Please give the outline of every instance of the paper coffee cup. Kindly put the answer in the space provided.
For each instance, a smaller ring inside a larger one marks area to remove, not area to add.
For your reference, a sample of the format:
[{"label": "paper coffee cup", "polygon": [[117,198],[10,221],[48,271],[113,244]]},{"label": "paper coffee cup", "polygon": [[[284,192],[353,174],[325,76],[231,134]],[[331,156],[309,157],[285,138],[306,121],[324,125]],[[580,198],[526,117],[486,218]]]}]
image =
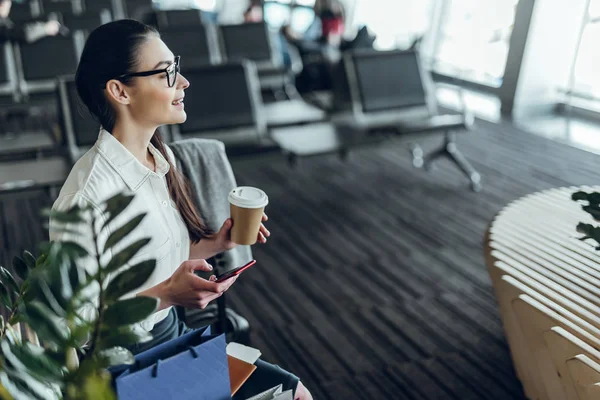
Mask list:
[{"label": "paper coffee cup", "polygon": [[264,191],[253,187],[244,186],[233,189],[229,194],[228,199],[230,203],[230,211],[233,222],[233,226],[231,232],[231,240],[236,243],[242,245],[252,245],[256,243],[265,207],[268,203],[268,197]]}]

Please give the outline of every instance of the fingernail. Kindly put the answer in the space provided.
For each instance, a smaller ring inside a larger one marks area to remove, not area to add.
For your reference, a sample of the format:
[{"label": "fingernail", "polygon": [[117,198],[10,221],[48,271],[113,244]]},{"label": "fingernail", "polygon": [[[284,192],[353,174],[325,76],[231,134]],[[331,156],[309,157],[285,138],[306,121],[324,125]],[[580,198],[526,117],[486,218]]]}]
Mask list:
[{"label": "fingernail", "polygon": [[208,266],[209,270],[213,270],[213,269],[212,265],[208,264]]}]

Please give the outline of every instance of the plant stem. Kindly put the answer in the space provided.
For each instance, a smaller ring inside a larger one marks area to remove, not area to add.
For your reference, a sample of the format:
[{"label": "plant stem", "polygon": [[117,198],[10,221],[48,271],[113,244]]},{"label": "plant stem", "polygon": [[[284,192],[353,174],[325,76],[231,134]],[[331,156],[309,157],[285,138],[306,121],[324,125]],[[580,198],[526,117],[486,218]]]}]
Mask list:
[{"label": "plant stem", "polygon": [[98,239],[98,235],[96,232],[96,219],[95,215],[92,219],[92,229],[94,245],[95,245],[97,266],[98,267],[97,280],[99,284],[99,293],[98,316],[95,325],[94,329],[91,343],[89,351],[86,354],[85,358],[93,357],[96,349],[99,336],[100,328],[103,317],[104,309],[103,288],[104,278],[101,272],[102,267],[101,264],[101,255],[99,250]]},{"label": "plant stem", "polygon": [[4,337],[5,336],[8,325],[10,325],[10,320],[16,315],[18,308],[19,303],[22,299],[24,292],[21,290],[14,303],[11,312],[5,322],[5,325],[0,335],[0,337]]}]

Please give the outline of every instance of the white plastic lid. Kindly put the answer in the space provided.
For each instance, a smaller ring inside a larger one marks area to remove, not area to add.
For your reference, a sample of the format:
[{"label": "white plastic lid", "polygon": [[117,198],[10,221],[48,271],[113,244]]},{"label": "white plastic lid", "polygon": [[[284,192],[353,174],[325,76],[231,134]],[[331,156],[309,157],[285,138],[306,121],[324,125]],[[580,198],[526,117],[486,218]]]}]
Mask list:
[{"label": "white plastic lid", "polygon": [[229,194],[228,197],[229,202],[234,205],[238,207],[245,208],[258,208],[265,207],[268,203],[268,197],[265,192],[257,188],[245,186],[234,188]]}]

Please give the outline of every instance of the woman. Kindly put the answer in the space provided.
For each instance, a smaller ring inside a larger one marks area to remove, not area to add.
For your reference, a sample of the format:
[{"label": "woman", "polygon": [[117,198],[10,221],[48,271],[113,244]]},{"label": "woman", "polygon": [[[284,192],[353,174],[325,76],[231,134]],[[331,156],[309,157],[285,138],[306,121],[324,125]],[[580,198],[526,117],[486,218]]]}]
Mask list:
[{"label": "woman", "polygon": [[[179,57],[175,57],[154,29],[134,20],[119,20],[101,26],[90,34],[81,57],[75,79],[79,96],[92,114],[98,119],[102,127],[97,142],[75,165],[65,183],[53,208],[61,211],[77,204],[91,206],[97,210],[103,200],[123,191],[134,192],[135,198],[124,214],[117,217],[111,226],[117,226],[142,212],[148,213],[140,226],[121,243],[122,248],[143,237],[151,238],[145,254],[135,258],[153,258],[157,260],[156,269],[147,282],[130,296],[141,295],[159,298],[160,303],[158,311],[140,324],[141,328],[151,332],[154,338],[151,342],[135,346],[132,351],[139,352],[185,333],[172,306],[205,308],[207,304],[221,295],[236,281],[235,277],[218,284],[213,276],[206,280],[194,275],[195,270],[209,271],[213,268],[204,260],[236,246],[230,239],[231,219],[226,220],[220,230],[214,234],[206,227],[194,206],[182,176],[174,167],[173,153],[162,141],[157,129],[160,125],[182,123],[186,120],[183,99],[190,84],[179,72]],[[259,360],[255,374],[258,378],[246,390],[255,389],[256,393],[282,383],[289,389],[295,390],[295,399],[311,399],[310,394],[295,376],[277,367]],[[91,237],[82,233],[75,238],[69,237],[90,249],[94,247]],[[258,241],[264,243],[270,232],[261,225]],[[67,240],[65,236],[58,235],[50,226],[50,240]],[[114,254],[121,249],[110,249]]]}]

